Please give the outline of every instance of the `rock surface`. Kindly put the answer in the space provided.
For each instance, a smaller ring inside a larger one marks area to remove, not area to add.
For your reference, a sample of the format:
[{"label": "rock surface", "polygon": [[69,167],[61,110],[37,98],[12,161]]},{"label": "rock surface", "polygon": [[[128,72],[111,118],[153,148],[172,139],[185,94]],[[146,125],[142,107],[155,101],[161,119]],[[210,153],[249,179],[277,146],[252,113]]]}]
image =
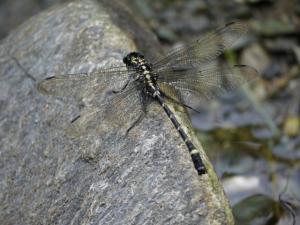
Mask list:
[{"label": "rock surface", "polygon": [[0,224],[123,224],[208,224],[212,225],[223,224],[233,224],[232,214],[217,178],[207,162],[209,173],[200,177],[196,173],[187,150],[175,129],[158,104],[151,104],[146,118],[125,137],[121,135],[125,128],[110,126],[116,121],[104,119],[106,115],[101,115],[98,122],[103,124],[103,130],[77,139],[68,137],[64,128],[68,127],[70,120],[80,111],[81,105],[75,99],[44,96],[37,92],[36,83],[46,77],[55,74],[65,74],[95,71],[99,68],[113,64],[121,64],[122,58],[126,53],[138,49],[153,56],[157,44],[153,36],[142,24],[132,21],[124,7],[105,1],[98,3],[91,1],[81,1],[57,6],[30,19],[1,42],[0,51],[0,165],[1,169],[0,202]]}]

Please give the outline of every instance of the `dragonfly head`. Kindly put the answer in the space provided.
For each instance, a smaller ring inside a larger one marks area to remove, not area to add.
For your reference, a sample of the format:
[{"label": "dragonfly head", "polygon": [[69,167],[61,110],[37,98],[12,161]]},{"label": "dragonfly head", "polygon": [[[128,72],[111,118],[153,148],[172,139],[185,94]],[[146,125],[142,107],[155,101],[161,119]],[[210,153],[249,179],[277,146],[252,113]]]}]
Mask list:
[{"label": "dragonfly head", "polygon": [[145,59],[143,55],[141,53],[137,52],[132,52],[130,53],[123,58],[123,62],[125,63],[127,67],[132,67],[136,69],[139,68],[140,65],[145,63]]}]

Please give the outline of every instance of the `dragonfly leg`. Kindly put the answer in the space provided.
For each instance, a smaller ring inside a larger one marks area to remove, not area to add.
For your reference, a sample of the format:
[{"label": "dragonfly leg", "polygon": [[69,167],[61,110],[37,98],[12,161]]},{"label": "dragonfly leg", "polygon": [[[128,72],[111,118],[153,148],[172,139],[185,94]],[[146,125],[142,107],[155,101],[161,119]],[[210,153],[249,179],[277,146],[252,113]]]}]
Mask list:
[{"label": "dragonfly leg", "polygon": [[143,94],[144,90],[142,90],[139,98],[140,100],[141,105],[142,109],[142,110],[139,116],[132,124],[127,130],[126,132],[126,136],[130,131],[131,129],[137,125],[142,121],[146,114],[146,112],[148,96]]},{"label": "dragonfly leg", "polygon": [[143,119],[145,117],[145,113],[144,112],[140,113],[139,117],[132,123],[132,124],[126,131],[126,136],[127,136],[129,132],[130,132],[132,128],[139,124]]}]

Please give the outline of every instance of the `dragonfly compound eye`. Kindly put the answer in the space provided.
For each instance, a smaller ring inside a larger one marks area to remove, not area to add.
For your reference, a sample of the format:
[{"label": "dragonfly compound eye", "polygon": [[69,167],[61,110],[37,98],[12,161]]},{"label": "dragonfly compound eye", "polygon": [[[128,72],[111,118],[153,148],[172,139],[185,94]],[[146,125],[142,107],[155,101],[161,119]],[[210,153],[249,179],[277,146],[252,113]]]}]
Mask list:
[{"label": "dragonfly compound eye", "polygon": [[128,66],[132,66],[134,67],[138,65],[139,63],[144,62],[144,56],[141,54],[137,52],[132,52],[130,53],[123,58],[123,62]]}]

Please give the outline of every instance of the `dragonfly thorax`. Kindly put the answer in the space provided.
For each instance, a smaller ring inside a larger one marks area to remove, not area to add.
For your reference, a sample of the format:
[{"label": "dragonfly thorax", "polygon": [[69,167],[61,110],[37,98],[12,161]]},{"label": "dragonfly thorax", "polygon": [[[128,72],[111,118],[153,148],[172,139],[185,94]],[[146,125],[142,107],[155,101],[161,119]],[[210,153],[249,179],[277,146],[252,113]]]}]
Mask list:
[{"label": "dragonfly thorax", "polygon": [[141,54],[137,52],[132,52],[123,58],[123,62],[126,64],[127,68],[131,68],[135,70],[136,70],[136,76],[134,77],[136,81],[138,81],[143,84],[145,93],[154,97],[157,95],[158,91],[159,91],[156,80],[157,80],[157,76],[153,73],[152,66],[151,64],[146,62],[144,56]]}]

